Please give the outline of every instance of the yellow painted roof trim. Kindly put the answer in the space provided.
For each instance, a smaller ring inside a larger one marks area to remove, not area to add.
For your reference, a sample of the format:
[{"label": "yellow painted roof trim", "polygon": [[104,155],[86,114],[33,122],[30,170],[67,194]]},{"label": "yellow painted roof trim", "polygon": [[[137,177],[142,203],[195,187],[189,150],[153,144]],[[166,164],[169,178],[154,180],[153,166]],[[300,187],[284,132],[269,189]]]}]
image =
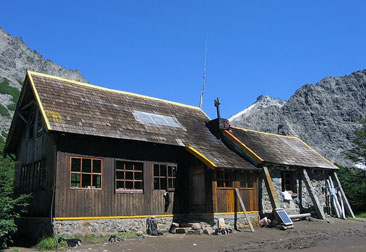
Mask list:
[{"label": "yellow painted roof trim", "polygon": [[237,127],[235,126],[231,126],[231,128],[238,129],[240,130],[252,132],[261,134],[275,136],[280,137],[293,138],[297,138],[294,136],[289,136],[277,134],[265,132],[258,131],[250,129]]},{"label": "yellow painted roof trim", "polygon": [[52,129],[49,122],[42,104],[38,93],[33,80],[32,75],[35,72],[29,71],[27,71],[27,75],[30,81],[31,86],[34,94],[35,96],[41,112],[42,116],[44,119],[47,129],[50,130]]},{"label": "yellow painted roof trim", "polygon": [[225,130],[221,131],[223,132],[224,136],[228,137],[229,139],[233,141],[238,145],[245,151],[254,159],[259,163],[262,163],[264,160],[259,156],[256,153],[243,143],[237,138],[232,134],[229,132]]},{"label": "yellow painted roof trim", "polygon": [[197,150],[194,148],[190,146],[186,145],[185,147],[187,150],[201,161],[211,168],[217,168],[217,166],[211,161]]},{"label": "yellow painted roof trim", "polygon": [[185,107],[202,111],[206,117],[208,117],[202,110],[201,108],[194,106],[166,100],[138,94],[129,92],[112,89],[98,86],[91,84],[63,78],[42,73],[35,72],[31,71],[27,71],[27,72],[29,76],[34,75],[40,76],[42,77],[49,78],[66,82],[83,86],[87,87],[101,90],[111,92],[127,95],[129,95],[137,97],[149,99],[151,100],[163,102],[179,106]]},{"label": "yellow painted roof trim", "polygon": [[334,164],[328,160],[324,157],[318,152],[299,138],[295,136],[287,136],[278,134],[263,132],[249,129],[232,126],[231,127],[233,128],[246,131],[268,135],[280,137],[290,138],[295,139],[299,141],[303,144],[308,148],[314,152],[324,160],[328,163],[332,165],[333,166],[338,169],[338,167]]},{"label": "yellow painted roof trim", "polygon": [[328,163],[333,166],[337,169],[340,169],[337,166],[330,161],[324,157],[318,152],[302,140],[300,138],[296,137],[293,137],[296,139],[306,146],[308,148],[311,150],[324,160]]}]

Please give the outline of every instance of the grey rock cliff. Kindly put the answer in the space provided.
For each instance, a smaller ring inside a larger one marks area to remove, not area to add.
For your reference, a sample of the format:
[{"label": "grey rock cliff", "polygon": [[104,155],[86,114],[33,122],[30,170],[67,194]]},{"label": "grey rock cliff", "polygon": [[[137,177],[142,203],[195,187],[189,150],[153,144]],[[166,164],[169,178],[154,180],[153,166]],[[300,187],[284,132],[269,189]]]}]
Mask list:
[{"label": "grey rock cliff", "polygon": [[356,119],[366,118],[366,70],[362,70],[343,77],[328,77],[322,80],[315,85],[307,84],[297,90],[293,96],[287,101],[266,97],[258,99],[255,103],[246,109],[229,118],[231,124],[236,126],[274,133],[298,136],[307,143],[331,161],[343,165],[352,165],[341,153],[351,148],[350,140],[352,136],[352,132],[359,127]]},{"label": "grey rock cliff", "polygon": [[66,78],[80,81],[87,82],[78,70],[68,70],[64,67],[56,64],[49,60],[44,59],[41,54],[33,50],[30,50],[20,37],[13,37],[0,28],[0,79],[7,78],[12,86],[20,88],[18,81],[23,81],[25,76],[26,70],[31,70]]},{"label": "grey rock cliff", "polygon": [[[38,72],[49,74],[70,79],[86,82],[86,80],[78,70],[68,70],[64,67],[56,64],[49,60],[44,59],[41,54],[28,48],[21,38],[17,37],[13,37],[0,28],[0,84],[5,77],[9,81],[9,85],[20,90],[21,86],[18,81],[24,81],[26,70],[32,70]],[[14,111],[8,108],[9,104],[13,103],[12,98],[9,94],[4,94],[0,93],[0,105],[7,109],[10,115],[11,116],[6,116],[0,115],[0,132],[7,131],[10,125],[12,116]]]}]

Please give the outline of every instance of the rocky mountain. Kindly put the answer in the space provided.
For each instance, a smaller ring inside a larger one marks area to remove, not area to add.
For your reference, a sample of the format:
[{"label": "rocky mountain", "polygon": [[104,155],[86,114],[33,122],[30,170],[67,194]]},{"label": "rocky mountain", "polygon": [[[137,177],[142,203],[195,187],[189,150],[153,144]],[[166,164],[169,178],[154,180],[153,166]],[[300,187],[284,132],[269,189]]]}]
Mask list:
[{"label": "rocky mountain", "polygon": [[346,166],[352,164],[344,158],[343,152],[351,147],[350,139],[352,138],[352,132],[360,126],[356,119],[366,118],[366,70],[362,70],[343,77],[327,77],[314,85],[310,84],[305,85],[296,91],[294,95],[287,101],[272,98],[268,96],[260,96],[255,103],[242,111],[230,117],[229,120],[232,125],[247,128],[274,133],[297,136],[306,142],[323,155],[333,162]]},{"label": "rocky mountain", "polygon": [[88,82],[86,80],[78,70],[68,70],[64,67],[56,64],[49,60],[43,58],[42,55],[35,51],[28,48],[21,38],[17,37],[13,37],[0,28],[0,133],[7,132],[10,125],[12,116],[15,109],[15,104],[18,98],[22,81],[24,81],[26,70],[31,70],[76,80],[84,82]]}]

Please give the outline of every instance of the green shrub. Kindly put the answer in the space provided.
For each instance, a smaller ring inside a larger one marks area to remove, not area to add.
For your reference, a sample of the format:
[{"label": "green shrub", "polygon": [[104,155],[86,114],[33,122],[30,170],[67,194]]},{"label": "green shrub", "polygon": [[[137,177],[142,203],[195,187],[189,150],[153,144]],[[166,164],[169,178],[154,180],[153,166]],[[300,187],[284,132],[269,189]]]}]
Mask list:
[{"label": "green shrub", "polygon": [[366,212],[361,212],[355,215],[357,216],[355,217],[360,218],[366,218]]},{"label": "green shrub", "polygon": [[0,104],[0,115],[4,117],[10,117],[10,115],[8,111],[4,106]]},{"label": "green shrub", "polygon": [[0,94],[8,94],[12,96],[12,101],[16,104],[19,98],[20,92],[21,91],[16,88],[9,86],[8,81],[8,80],[4,78],[2,82],[0,84]]},{"label": "green shrub", "polygon": [[[57,247],[57,240],[53,237],[46,237],[39,241],[39,242],[36,246],[37,249],[41,251],[56,251]],[[68,247],[66,241],[61,241],[59,244],[58,249],[60,250]]]},{"label": "green shrub", "polygon": [[[25,212],[27,204],[27,199],[31,196],[25,195],[15,196],[13,191],[14,169],[14,162],[9,158],[4,158],[1,152],[0,154],[0,251],[8,246],[8,244],[12,242],[12,234],[17,230],[17,226],[15,224],[15,219],[20,217],[20,214]],[[0,136],[0,150],[2,151],[4,147],[4,139]],[[4,136],[4,132],[1,132],[2,136]]]}]

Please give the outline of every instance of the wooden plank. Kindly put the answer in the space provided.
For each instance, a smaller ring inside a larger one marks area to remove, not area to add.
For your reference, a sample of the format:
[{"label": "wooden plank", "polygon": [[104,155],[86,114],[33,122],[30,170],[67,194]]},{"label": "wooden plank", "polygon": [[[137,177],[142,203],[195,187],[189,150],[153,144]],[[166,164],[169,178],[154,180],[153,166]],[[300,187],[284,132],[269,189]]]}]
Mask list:
[{"label": "wooden plank", "polygon": [[331,184],[328,178],[327,183],[329,190],[330,197],[331,199],[331,205],[332,205],[338,219],[339,217],[340,219],[340,214],[337,206],[336,205],[334,197],[331,196],[332,195],[332,191],[333,189]]},{"label": "wooden plank", "polygon": [[341,206],[339,202],[336,190],[333,182],[331,176],[329,176],[329,180],[332,188],[334,192],[334,197],[333,195],[334,201],[335,203],[339,213],[339,218],[343,218],[342,215],[342,211]]},{"label": "wooden plank", "polygon": [[334,173],[333,171],[332,175],[337,183],[344,203],[345,203],[345,205],[347,212],[353,217],[351,218],[355,218],[355,216],[352,209],[344,192],[342,186],[338,177],[335,171]]},{"label": "wooden plank", "polygon": [[325,215],[322,207],[321,206],[319,201],[316,195],[313,187],[312,187],[310,179],[306,170],[307,169],[302,169],[303,172],[302,173],[305,183],[306,186],[312,200],[316,211],[318,215],[321,219],[325,219]]},{"label": "wooden plank", "polygon": [[241,197],[238,189],[236,187],[235,190],[237,196],[239,200],[244,213],[247,220],[249,224],[249,226],[251,230],[251,232],[254,232],[254,229],[250,220],[249,216],[247,212],[244,204]]},{"label": "wooden plank", "polygon": [[273,211],[278,208],[280,208],[280,206],[275,190],[273,185],[271,176],[267,167],[263,166],[263,168],[265,175],[265,182],[267,190],[271,203]]},{"label": "wooden plank", "polygon": [[344,204],[342,199],[340,191],[338,191],[338,195],[341,205],[341,215],[343,219],[346,219]]}]

